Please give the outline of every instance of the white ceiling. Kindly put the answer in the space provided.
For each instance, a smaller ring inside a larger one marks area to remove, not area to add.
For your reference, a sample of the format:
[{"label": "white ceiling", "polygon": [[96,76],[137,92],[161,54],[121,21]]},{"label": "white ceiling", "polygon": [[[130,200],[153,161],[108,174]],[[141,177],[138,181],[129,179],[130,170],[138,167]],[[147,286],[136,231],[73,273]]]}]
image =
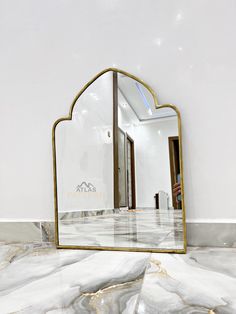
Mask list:
[{"label": "white ceiling", "polygon": [[155,106],[152,94],[145,88],[145,86],[139,83],[135,80],[129,77],[125,76],[121,74],[118,74],[118,87],[120,91],[123,96],[122,102],[126,103],[126,105],[130,105],[137,117],[140,121],[164,118],[176,116],[176,112],[172,108],[168,108],[156,109]]}]

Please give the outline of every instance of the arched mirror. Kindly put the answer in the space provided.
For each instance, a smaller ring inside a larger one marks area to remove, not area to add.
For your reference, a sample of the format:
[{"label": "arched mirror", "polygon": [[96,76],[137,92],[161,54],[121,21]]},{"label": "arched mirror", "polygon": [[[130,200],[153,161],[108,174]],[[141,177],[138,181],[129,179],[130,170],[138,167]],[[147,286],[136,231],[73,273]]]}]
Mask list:
[{"label": "arched mirror", "polygon": [[53,143],[56,243],[58,248],[70,248],[160,252],[175,252],[184,253],[186,249],[185,215],[183,183],[180,114],[174,105],[165,105],[159,106],[155,93],[148,85],[138,78],[121,70],[110,68],[100,73],[87,84],[78,94],[72,104],[68,117],[57,120],[53,127]]}]

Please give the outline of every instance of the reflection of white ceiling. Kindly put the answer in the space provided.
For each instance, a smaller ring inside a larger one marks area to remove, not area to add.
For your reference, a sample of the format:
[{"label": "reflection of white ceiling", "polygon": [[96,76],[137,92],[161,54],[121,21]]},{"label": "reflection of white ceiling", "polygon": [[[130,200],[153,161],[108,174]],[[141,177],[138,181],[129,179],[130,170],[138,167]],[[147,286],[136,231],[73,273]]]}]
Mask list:
[{"label": "reflection of white ceiling", "polygon": [[124,75],[118,74],[118,87],[120,92],[118,95],[122,94],[123,96],[121,100],[120,98],[118,102],[124,105],[130,105],[132,109],[140,121],[146,120],[157,119],[171,117],[176,116],[176,112],[172,108],[168,108],[156,109],[152,95],[144,86],[133,79]]}]

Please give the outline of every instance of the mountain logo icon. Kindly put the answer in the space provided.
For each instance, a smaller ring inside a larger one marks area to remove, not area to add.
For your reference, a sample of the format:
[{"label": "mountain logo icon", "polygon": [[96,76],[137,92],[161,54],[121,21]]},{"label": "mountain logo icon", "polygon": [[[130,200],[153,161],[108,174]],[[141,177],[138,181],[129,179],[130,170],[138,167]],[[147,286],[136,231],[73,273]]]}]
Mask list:
[{"label": "mountain logo icon", "polygon": [[87,183],[84,181],[76,187],[76,192],[96,192],[96,190],[95,186],[91,183],[89,182]]}]

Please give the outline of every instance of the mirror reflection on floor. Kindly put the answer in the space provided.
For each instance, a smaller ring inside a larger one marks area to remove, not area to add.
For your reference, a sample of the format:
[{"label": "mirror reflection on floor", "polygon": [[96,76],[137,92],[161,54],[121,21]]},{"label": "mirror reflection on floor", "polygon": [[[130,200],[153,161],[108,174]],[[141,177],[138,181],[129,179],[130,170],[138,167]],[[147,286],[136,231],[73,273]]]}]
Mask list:
[{"label": "mirror reflection on floor", "polygon": [[169,248],[182,249],[183,245],[182,210],[169,210],[141,209],[135,211],[113,210],[99,213],[98,211],[81,211],[81,217],[78,217],[77,212],[72,219],[71,213],[65,214],[64,216],[60,215],[60,223],[59,227],[60,233],[60,244],[65,245],[92,246],[125,247],[132,248]]},{"label": "mirror reflection on floor", "polygon": [[115,71],[108,71],[96,79],[80,96],[75,103],[73,109],[72,120],[63,120],[58,123],[55,129],[56,172],[58,219],[58,238],[60,246],[68,246],[147,250],[184,250],[184,226],[181,187],[181,168],[179,126],[179,118],[175,110],[170,105],[157,110],[152,93],[145,85],[131,77]]}]

